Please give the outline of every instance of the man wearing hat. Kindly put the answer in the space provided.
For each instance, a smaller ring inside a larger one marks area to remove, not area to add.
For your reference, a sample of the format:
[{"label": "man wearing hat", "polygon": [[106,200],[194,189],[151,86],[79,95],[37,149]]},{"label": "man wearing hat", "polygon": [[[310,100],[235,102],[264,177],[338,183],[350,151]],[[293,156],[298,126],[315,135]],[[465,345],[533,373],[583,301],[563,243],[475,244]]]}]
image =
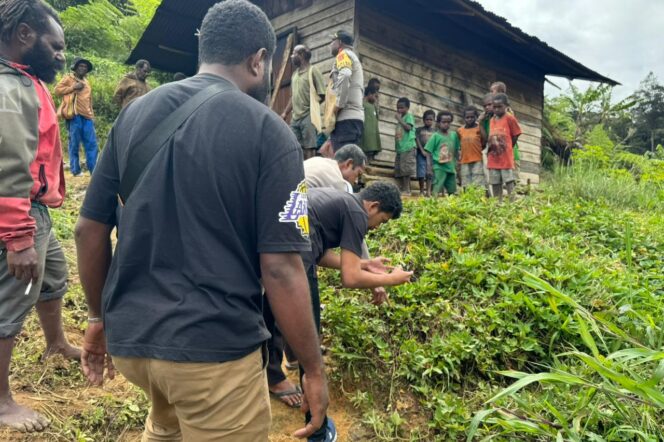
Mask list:
[{"label": "man wearing hat", "polygon": [[85,152],[87,169],[92,174],[97,161],[98,148],[93,120],[94,116],[92,104],[91,88],[86,78],[87,74],[93,70],[93,65],[88,59],[76,58],[71,68],[73,72],[64,76],[55,88],[55,95],[64,98],[58,110],[58,115],[67,121],[67,126],[69,133],[69,147],[70,171],[74,177],[81,174],[81,168],[79,160],[79,145],[83,144]]},{"label": "man wearing hat", "polygon": [[336,122],[335,127],[330,136],[332,146],[335,152],[345,145],[350,144],[359,144],[362,135],[364,118],[363,95],[363,86],[364,82],[363,71],[360,61],[353,49],[354,38],[349,32],[341,30],[332,35],[333,40],[330,45],[331,53],[336,58],[330,75],[336,100],[334,104],[334,112],[336,116]]}]

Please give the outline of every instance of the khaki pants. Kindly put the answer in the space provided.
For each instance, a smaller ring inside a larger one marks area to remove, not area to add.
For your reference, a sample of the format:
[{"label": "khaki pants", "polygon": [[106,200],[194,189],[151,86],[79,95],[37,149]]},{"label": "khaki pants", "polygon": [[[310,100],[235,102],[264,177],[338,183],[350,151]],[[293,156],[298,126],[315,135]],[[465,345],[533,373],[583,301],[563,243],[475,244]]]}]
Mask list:
[{"label": "khaki pants", "polygon": [[113,357],[115,366],[132,383],[144,390],[150,399],[152,405],[142,438],[142,442],[168,441],[205,442],[209,441],[252,442],[267,441],[271,420],[269,394],[261,350],[260,349],[241,359],[223,363],[186,363],[140,358]]}]

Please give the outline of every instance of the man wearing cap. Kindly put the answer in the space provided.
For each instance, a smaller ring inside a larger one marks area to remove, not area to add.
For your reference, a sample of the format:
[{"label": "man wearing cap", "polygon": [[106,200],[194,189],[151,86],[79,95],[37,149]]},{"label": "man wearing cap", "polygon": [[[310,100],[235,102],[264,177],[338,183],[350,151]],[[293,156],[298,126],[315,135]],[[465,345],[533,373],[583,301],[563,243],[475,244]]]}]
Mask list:
[{"label": "man wearing cap", "polygon": [[93,119],[94,115],[92,107],[92,93],[90,85],[86,78],[87,74],[93,70],[93,65],[88,59],[76,58],[71,68],[73,72],[64,76],[55,88],[55,95],[63,98],[61,105],[58,110],[58,115],[66,120],[69,133],[69,147],[70,171],[74,177],[81,174],[81,168],[79,160],[79,147],[82,142],[85,152],[87,169],[92,174],[97,161],[98,149]]},{"label": "man wearing cap", "polygon": [[336,116],[336,122],[335,127],[330,136],[332,147],[335,152],[347,144],[356,144],[360,142],[363,130],[364,113],[363,100],[363,88],[364,80],[362,66],[352,47],[354,40],[352,34],[342,30],[334,34],[330,45],[331,53],[336,58],[330,75],[336,100],[334,104],[334,112]]}]

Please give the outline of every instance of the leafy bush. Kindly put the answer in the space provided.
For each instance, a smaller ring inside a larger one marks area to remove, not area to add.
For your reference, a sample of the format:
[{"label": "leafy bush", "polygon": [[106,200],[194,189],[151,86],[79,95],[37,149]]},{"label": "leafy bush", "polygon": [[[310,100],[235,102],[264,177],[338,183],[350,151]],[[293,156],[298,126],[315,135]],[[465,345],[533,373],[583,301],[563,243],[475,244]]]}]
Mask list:
[{"label": "leafy bush", "polygon": [[128,56],[131,50],[135,46],[159,4],[159,0],[142,0],[138,2],[128,2],[122,10],[117,7],[107,0],[91,0],[89,3],[67,8],[60,15],[65,32],[68,46],[72,51],[83,52],[123,62]]},{"label": "leafy bush", "polygon": [[[664,315],[664,306],[656,295],[664,293],[664,279],[661,275],[661,252],[664,248],[664,220],[661,205],[625,205],[613,199],[586,197],[570,191],[570,182],[554,183],[510,206],[482,198],[482,192],[469,192],[460,197],[443,200],[423,200],[406,203],[406,215],[373,234],[369,243],[374,254],[385,254],[416,273],[413,283],[391,290],[391,305],[376,309],[360,298],[368,296],[358,291],[336,291],[337,276],[328,273],[322,278],[328,285],[323,289],[324,321],[339,377],[356,382],[368,398],[367,419],[376,423],[375,410],[387,410],[383,420],[393,422],[393,412],[406,422],[414,422],[423,413],[428,421],[411,431],[407,425],[385,427],[375,436],[382,439],[459,440],[465,438],[474,415],[515,376],[562,371],[584,377],[589,365],[573,352],[586,348],[587,336],[576,305],[599,317],[610,319],[619,329],[656,349],[663,337],[659,325]],[[510,413],[512,427],[474,421],[485,437],[552,437],[529,430],[533,416],[562,427],[574,424],[579,435],[614,434],[636,424],[621,413],[638,402],[625,403],[611,395],[600,403],[588,401],[602,406],[592,413],[585,410],[575,388],[531,384],[518,395],[499,396],[498,406]],[[638,430],[650,435],[663,431],[659,405],[630,409],[629,418],[640,413],[649,424]],[[554,302],[525,278],[527,274],[554,287],[577,304]],[[604,357],[634,345],[616,338],[602,348]],[[622,188],[619,179],[605,178],[617,181],[611,188]],[[648,208],[649,212],[634,212],[639,207]]]}]

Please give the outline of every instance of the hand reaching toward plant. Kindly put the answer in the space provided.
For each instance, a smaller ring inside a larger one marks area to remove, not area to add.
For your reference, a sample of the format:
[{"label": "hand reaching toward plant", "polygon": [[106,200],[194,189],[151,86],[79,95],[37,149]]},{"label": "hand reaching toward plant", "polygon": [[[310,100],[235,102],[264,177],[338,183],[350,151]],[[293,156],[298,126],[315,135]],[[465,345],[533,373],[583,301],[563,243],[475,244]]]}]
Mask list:
[{"label": "hand reaching toward plant", "polygon": [[389,298],[386,289],[383,287],[378,287],[371,290],[373,295],[372,298],[371,303],[374,305],[379,306],[385,303],[389,303]]},{"label": "hand reaching toward plant", "polygon": [[380,256],[381,257],[377,257],[363,261],[362,265],[362,269],[369,272],[379,274],[384,274],[389,273],[389,271],[393,269],[393,266],[386,265],[392,260],[388,258]]}]

